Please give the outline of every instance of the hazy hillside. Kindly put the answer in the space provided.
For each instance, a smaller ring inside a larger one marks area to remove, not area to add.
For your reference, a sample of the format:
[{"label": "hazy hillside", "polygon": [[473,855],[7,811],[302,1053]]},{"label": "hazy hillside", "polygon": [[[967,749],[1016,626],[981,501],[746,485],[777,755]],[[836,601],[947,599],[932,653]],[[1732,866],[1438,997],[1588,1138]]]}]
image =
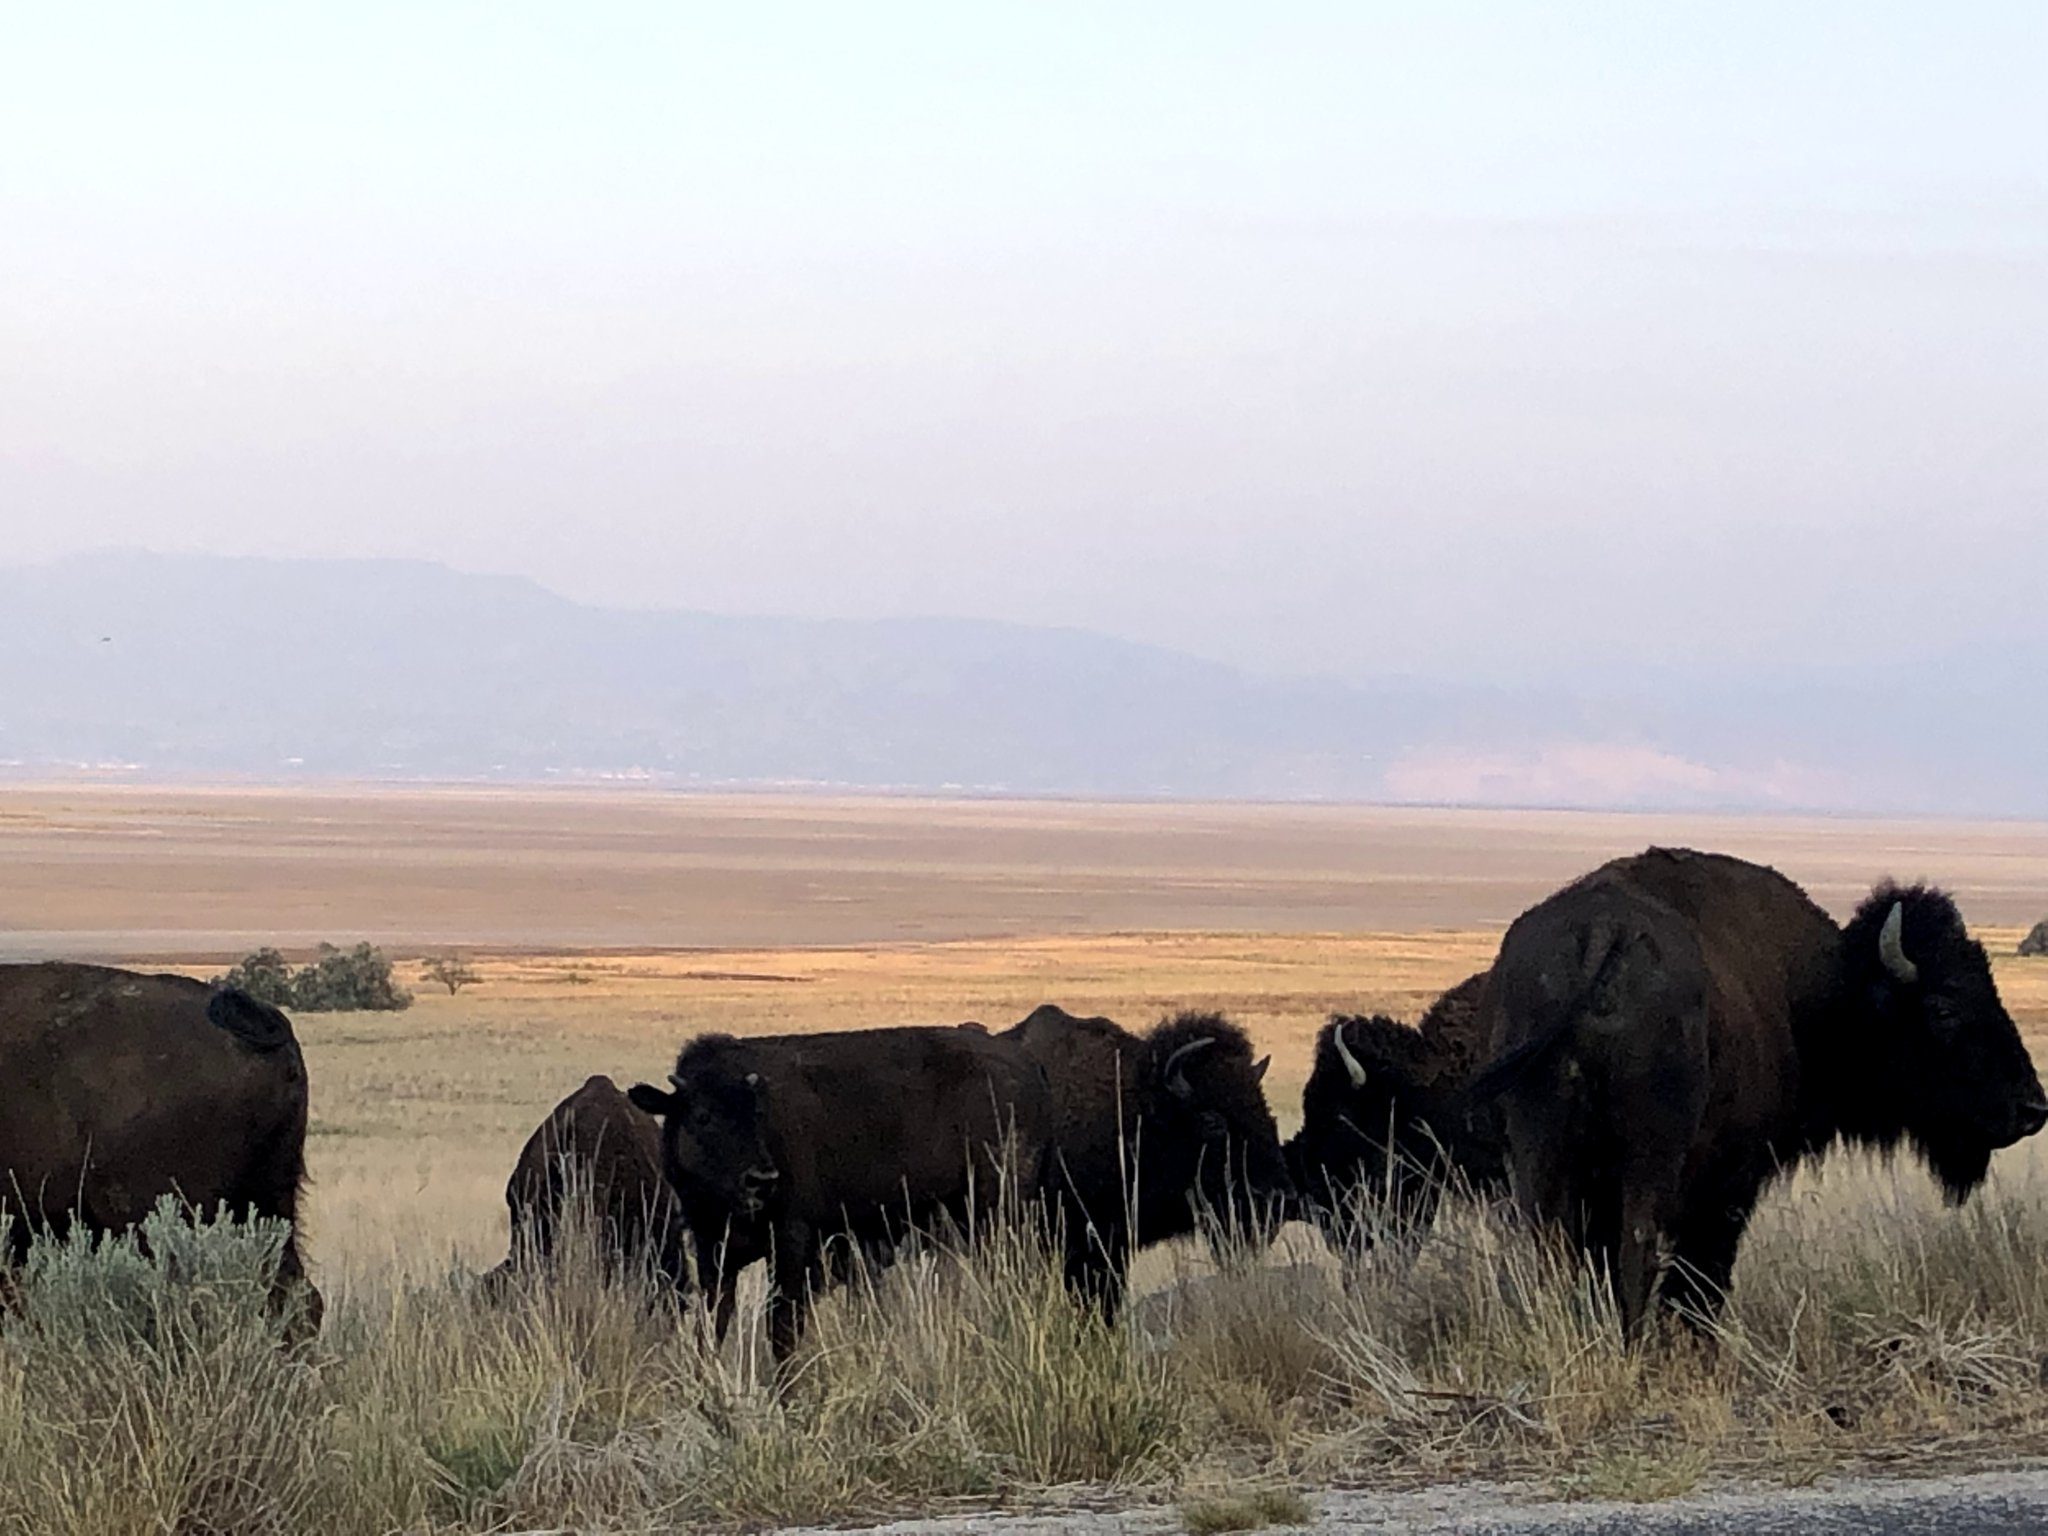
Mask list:
[{"label": "hazy hillside", "polygon": [[1087,633],[953,619],[835,622],[606,610],[573,603],[530,583],[402,562],[263,561],[113,553],[0,571],[0,765],[17,774],[81,764],[127,764],[155,773],[523,778],[643,773],[687,783],[784,782],[1077,794],[1368,798],[1565,804],[1770,805],[2048,813],[2048,728],[1987,659],[1936,658],[1912,677],[1655,680],[1573,679],[1546,696],[1488,690],[1452,679],[1379,685],[1253,678],[1211,662]]}]

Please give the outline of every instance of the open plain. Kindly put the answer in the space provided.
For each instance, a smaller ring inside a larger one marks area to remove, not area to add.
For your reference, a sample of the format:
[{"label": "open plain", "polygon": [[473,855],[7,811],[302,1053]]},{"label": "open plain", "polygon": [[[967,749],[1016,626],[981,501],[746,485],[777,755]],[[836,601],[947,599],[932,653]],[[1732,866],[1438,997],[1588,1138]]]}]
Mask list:
[{"label": "open plain", "polygon": [[[407,1012],[298,1017],[314,1086],[308,1254],[331,1303],[326,1375],[275,1387],[326,1404],[246,1482],[326,1529],[620,1528],[819,1519],[993,1504],[1152,1503],[1169,1528],[1289,1519],[1295,1487],[1431,1485],[1480,1474],[1581,1500],[1661,1498],[1735,1477],[1805,1483],[1843,1469],[1983,1466],[2048,1451],[2048,1171],[2030,1144],[2002,1155],[1981,1198],[1953,1214],[1918,1169],[1845,1156],[1778,1186],[1758,1213],[1720,1352],[1621,1350],[1600,1291],[1484,1210],[1451,1209],[1421,1254],[1341,1268],[1300,1228],[1261,1266],[1218,1274],[1192,1244],[1147,1256],[1129,1329],[1074,1335],[1056,1285],[1014,1253],[957,1279],[927,1265],[888,1276],[872,1301],[841,1298],[821,1310],[812,1364],[789,1393],[767,1387],[751,1343],[709,1366],[614,1296],[534,1297],[503,1317],[479,1311],[461,1280],[504,1254],[503,1182],[519,1145],[547,1108],[591,1073],[658,1078],[687,1035],[975,1019],[1000,1027],[1044,1000],[1141,1024],[1179,1005],[1223,1008],[1276,1056],[1267,1091],[1288,1128],[1317,1024],[1334,1007],[1415,1016],[1438,991],[1488,962],[1505,923],[1530,902],[1603,859],[1659,841],[1715,848],[1777,864],[1839,914],[1884,874],[1947,884],[1988,945],[2005,1000],[2039,1056],[2048,1040],[2048,961],[2014,957],[2018,934],[2048,910],[2048,826],[1480,813],[1317,807],[1038,804],[573,790],[17,787],[0,790],[0,956],[94,958],[210,974],[258,944],[376,941],[418,996]],[[101,1497],[143,1521],[68,1527],[138,1529],[211,1494],[161,1471],[145,1486],[107,1473]],[[452,997],[420,977],[423,958],[459,952],[481,977]],[[70,1485],[22,1494],[24,1519],[85,1506]],[[40,1470],[48,1447],[0,1434],[0,1463]],[[58,1378],[0,1371],[0,1410]],[[209,1425],[227,1410],[178,1400]]]},{"label": "open plain", "polygon": [[[2048,911],[2048,825],[1441,811],[1325,806],[1112,804],[670,794],[638,789],[194,788],[23,785],[0,790],[0,958],[90,958],[211,973],[262,943],[301,953],[322,939],[384,945],[419,996],[406,1014],[301,1017],[315,1087],[311,1161],[316,1264],[336,1280],[369,1267],[481,1261],[503,1240],[502,1182],[520,1143],[549,1106],[592,1072],[659,1079],[680,1040],[698,1030],[781,1031],[972,1019],[1003,1026],[1046,1000],[1140,1025],[1177,1006],[1221,1008],[1276,1056],[1270,1095],[1287,1126],[1316,1027],[1333,1008],[1415,1017],[1438,992],[1486,964],[1508,920],[1551,889],[1610,857],[1661,842],[1727,851],[1779,866],[1841,916],[1881,874],[1948,884],[1991,945],[2009,1005],[2029,1035],[2048,1035],[2048,967],[2011,957],[2019,932]],[[416,978],[419,956],[461,952],[484,979],[453,998]]]}]

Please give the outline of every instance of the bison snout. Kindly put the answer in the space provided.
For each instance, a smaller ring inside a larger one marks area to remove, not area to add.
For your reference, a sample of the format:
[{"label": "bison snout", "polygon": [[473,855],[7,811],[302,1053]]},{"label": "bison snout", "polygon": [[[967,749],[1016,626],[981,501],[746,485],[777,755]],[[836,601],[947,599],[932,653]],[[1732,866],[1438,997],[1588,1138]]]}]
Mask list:
[{"label": "bison snout", "polygon": [[758,1215],[766,1197],[780,1177],[780,1171],[772,1166],[750,1168],[741,1174],[739,1183],[742,1196],[742,1202],[750,1215]]},{"label": "bison snout", "polygon": [[2048,1102],[2038,1098],[2020,1106],[2015,1112],[2015,1141],[2034,1135],[2048,1125]]}]

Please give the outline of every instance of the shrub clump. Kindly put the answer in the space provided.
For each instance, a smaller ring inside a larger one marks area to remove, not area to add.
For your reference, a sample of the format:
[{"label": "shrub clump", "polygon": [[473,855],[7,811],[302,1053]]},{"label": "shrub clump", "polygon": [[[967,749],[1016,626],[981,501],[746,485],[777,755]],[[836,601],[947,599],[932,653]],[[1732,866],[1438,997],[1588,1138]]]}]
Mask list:
[{"label": "shrub clump", "polygon": [[135,1233],[97,1239],[81,1227],[32,1245],[8,1311],[0,1314],[0,1532],[232,1532],[272,1536],[313,1528],[328,1431],[316,1372],[286,1347],[287,1318],[266,1305],[288,1229],[273,1220],[199,1225],[167,1196]]},{"label": "shrub clump", "polygon": [[295,972],[279,951],[268,947],[253,952],[227,973],[214,979],[215,985],[238,988],[259,1001],[300,1011],[397,1011],[410,1007],[414,996],[396,981],[391,961],[377,948],[364,941],[347,950],[322,942],[312,962]]},{"label": "shrub clump", "polygon": [[263,947],[248,955],[228,972],[214,979],[214,986],[235,988],[258,1001],[277,1007],[289,1008],[295,1005],[294,987],[295,971],[280,951],[273,947]]}]

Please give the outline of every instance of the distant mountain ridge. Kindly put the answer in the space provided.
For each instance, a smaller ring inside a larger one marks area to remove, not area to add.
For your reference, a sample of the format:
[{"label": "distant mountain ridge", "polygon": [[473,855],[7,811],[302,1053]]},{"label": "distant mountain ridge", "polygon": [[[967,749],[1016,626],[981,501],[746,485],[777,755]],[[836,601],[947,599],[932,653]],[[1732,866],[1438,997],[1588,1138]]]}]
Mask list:
[{"label": "distant mountain ridge", "polygon": [[[813,620],[607,609],[576,603],[529,581],[401,561],[270,560],[112,552],[0,570],[0,771],[21,774],[108,763],[169,775],[531,779],[630,775],[687,785],[794,784],[1032,794],[1927,810],[2041,815],[2048,798],[2048,730],[2005,718],[1990,760],[1968,747],[2000,718],[1997,686],[1954,702],[1942,668],[1900,694],[1775,678],[1771,690],[1684,688],[1611,697],[1503,692],[1449,680],[1365,685],[1253,677],[1218,663],[1089,632],[968,619]],[[1915,714],[1951,736],[1945,751],[1896,730],[1897,716]]]}]

